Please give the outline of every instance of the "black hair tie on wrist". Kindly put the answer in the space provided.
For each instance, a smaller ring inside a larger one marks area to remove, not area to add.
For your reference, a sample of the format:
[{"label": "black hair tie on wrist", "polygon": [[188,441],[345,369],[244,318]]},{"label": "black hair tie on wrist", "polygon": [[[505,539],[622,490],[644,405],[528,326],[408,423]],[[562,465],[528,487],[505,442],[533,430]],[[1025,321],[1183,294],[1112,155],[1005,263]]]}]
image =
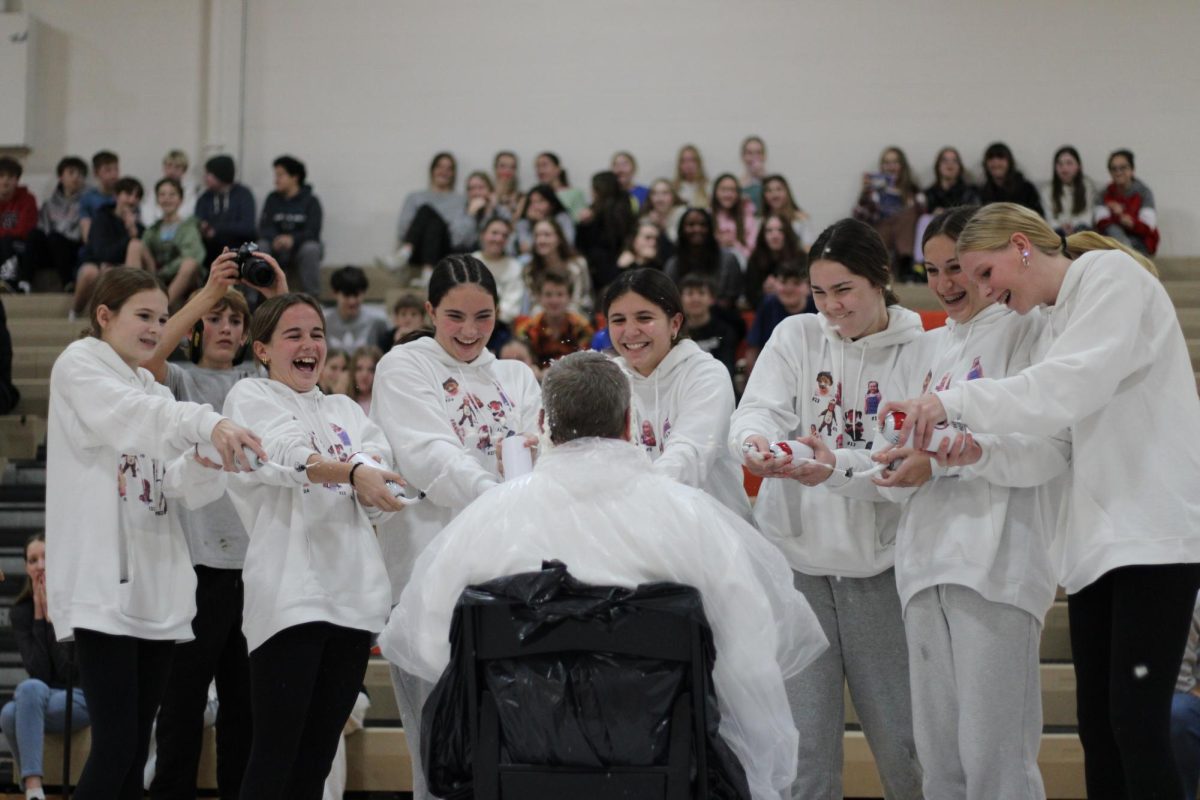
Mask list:
[{"label": "black hair tie on wrist", "polygon": [[350,473],[349,471],[348,481],[352,488],[354,486],[354,480],[355,472],[358,468],[362,466],[362,462],[356,462],[351,468]]},{"label": "black hair tie on wrist", "polygon": [[1060,233],[1061,247],[1064,255],[1067,255],[1069,258],[1069,249],[1067,237],[1066,235]]}]

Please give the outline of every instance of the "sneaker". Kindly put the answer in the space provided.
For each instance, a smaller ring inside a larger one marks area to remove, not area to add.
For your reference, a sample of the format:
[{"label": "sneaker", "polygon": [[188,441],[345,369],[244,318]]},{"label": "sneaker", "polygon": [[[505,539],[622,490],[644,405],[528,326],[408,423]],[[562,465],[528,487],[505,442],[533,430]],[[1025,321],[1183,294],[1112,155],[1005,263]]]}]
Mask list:
[{"label": "sneaker", "polygon": [[0,279],[6,283],[15,290],[18,278],[17,265],[17,258],[14,254],[0,265]]},{"label": "sneaker", "polygon": [[77,313],[73,308],[68,311],[67,319],[69,322],[73,322],[77,321]]},{"label": "sneaker", "polygon": [[31,294],[31,286],[29,282],[23,280],[17,282],[17,289],[20,293],[25,294]]}]

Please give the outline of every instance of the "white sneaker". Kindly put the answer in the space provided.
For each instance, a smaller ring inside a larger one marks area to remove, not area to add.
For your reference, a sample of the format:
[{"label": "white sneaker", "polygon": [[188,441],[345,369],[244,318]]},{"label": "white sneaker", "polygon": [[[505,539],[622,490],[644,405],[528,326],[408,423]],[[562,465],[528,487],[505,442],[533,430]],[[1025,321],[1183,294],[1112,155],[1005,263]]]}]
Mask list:
[{"label": "white sneaker", "polygon": [[73,322],[77,321],[77,313],[73,308],[68,311],[67,319],[69,322]]},{"label": "white sneaker", "polygon": [[400,270],[409,263],[412,248],[410,244],[405,244],[400,247],[392,254],[381,259],[376,259],[378,264],[393,272]]}]

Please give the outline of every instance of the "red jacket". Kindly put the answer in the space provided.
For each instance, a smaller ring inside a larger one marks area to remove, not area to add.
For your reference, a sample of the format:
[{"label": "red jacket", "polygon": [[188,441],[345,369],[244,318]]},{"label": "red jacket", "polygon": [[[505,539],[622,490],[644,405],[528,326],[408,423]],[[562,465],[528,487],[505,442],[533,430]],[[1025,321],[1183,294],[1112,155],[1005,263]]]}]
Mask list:
[{"label": "red jacket", "polygon": [[13,195],[8,201],[0,201],[0,237],[26,239],[37,225],[37,205],[34,196],[23,186],[18,186]]},{"label": "red jacket", "polygon": [[[1149,224],[1140,217],[1145,198],[1139,188],[1139,184],[1135,181],[1130,194],[1124,194],[1111,183],[1107,187],[1099,204],[1101,210],[1097,215],[1095,229],[1102,232],[1105,227],[1114,224],[1120,225],[1129,235],[1142,241],[1149,255],[1154,255],[1158,247],[1160,235],[1156,226]],[[1120,222],[1119,216],[1107,211],[1107,206],[1111,201],[1120,205],[1124,213],[1129,215],[1133,221],[1132,227],[1127,227]],[[1153,204],[1148,206],[1153,211]]]}]

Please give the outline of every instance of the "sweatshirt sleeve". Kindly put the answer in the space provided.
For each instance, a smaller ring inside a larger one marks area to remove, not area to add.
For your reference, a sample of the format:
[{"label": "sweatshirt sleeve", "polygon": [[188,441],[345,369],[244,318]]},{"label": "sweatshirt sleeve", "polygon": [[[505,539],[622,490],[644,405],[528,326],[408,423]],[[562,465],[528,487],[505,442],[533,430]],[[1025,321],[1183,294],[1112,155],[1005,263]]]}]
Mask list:
[{"label": "sweatshirt sleeve", "polygon": [[222,419],[210,406],[175,400],[163,386],[160,393],[135,386],[116,375],[86,349],[69,349],[54,364],[51,379],[51,395],[60,397],[78,419],[86,445],[111,447],[121,452],[136,451],[159,453],[165,444],[177,452],[197,443],[211,441],[212,431]]},{"label": "sweatshirt sleeve", "polygon": [[22,239],[27,238],[37,225],[38,219],[38,211],[36,201],[31,194],[26,193],[21,198],[18,204],[18,214],[16,222],[9,230],[11,236]]},{"label": "sweatshirt sleeve", "polygon": [[1137,330],[1150,300],[1151,284],[1132,271],[1143,269],[1130,258],[1102,256],[1086,266],[1066,326],[1048,350],[1042,360],[1005,379],[980,379],[963,382],[937,394],[949,419],[960,419],[976,431],[999,434],[1020,432],[1051,437],[1104,407],[1112,398],[1122,380],[1150,363],[1157,353]]},{"label": "sweatshirt sleeve", "polygon": [[319,452],[314,446],[310,434],[288,409],[281,406],[260,381],[244,380],[235,384],[226,397],[224,411],[235,423],[248,428],[258,435],[271,463],[248,473],[241,473],[238,477],[246,482],[295,487],[308,483],[306,471],[297,467],[306,464],[309,458]]},{"label": "sweatshirt sleeve", "polygon": [[33,602],[14,604],[10,617],[14,635],[23,666],[31,677],[50,684],[53,680],[54,666],[51,650],[52,646],[45,620],[37,620],[33,618]]},{"label": "sweatshirt sleeve", "polygon": [[377,369],[373,394],[371,416],[381,427],[391,445],[400,473],[413,484],[426,492],[427,499],[437,505],[459,510],[500,481],[464,449],[445,414],[441,386],[429,375],[423,373],[415,358],[401,349],[395,358],[384,358]]},{"label": "sweatshirt sleeve", "polygon": [[979,462],[962,469],[960,474],[963,479],[980,478],[998,486],[1017,488],[1032,488],[1046,483],[1066,470],[1070,464],[1071,448],[1069,431],[1062,431],[1056,436],[1041,436],[1022,434],[995,435],[981,434],[974,437],[982,449],[983,455]]},{"label": "sweatshirt sleeve", "polygon": [[[766,343],[751,374],[741,401],[731,420],[729,446],[740,463],[743,457],[742,444],[751,435],[761,435],[771,441],[777,441],[798,428],[801,421],[796,412],[795,387],[803,385],[797,349],[804,346],[804,333],[802,328],[796,337],[774,334]],[[780,324],[780,328],[794,323],[789,319]],[[795,348],[789,341],[793,338],[800,339]]]},{"label": "sweatshirt sleeve", "polygon": [[680,388],[682,402],[672,423],[669,439],[661,456],[654,461],[653,470],[695,488],[701,488],[718,461],[727,456],[724,447],[728,434],[729,422],[734,410],[734,394],[727,370],[715,359],[705,358],[699,369],[693,370]]},{"label": "sweatshirt sleeve", "polygon": [[224,495],[227,489],[227,474],[224,470],[205,467],[195,460],[193,452],[189,449],[175,459],[166,468],[163,485],[163,493],[166,497],[180,499],[188,510],[196,510],[215,501]]}]

